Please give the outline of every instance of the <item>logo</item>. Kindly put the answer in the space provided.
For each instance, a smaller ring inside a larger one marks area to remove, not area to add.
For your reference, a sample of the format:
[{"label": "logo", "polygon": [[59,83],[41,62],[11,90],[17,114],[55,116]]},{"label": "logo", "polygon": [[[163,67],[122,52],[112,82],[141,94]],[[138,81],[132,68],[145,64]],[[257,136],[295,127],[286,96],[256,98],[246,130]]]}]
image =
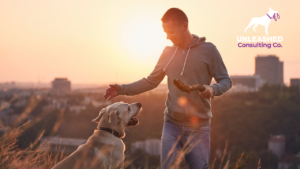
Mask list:
[{"label": "logo", "polygon": [[[244,48],[248,47],[252,48],[260,48],[265,47],[269,49],[273,46],[275,48],[280,48],[283,46],[277,42],[281,42],[283,41],[283,37],[281,36],[251,36],[253,37],[245,36],[238,36],[237,39],[238,43],[238,47],[242,47]],[[256,32],[255,28],[259,25],[261,25],[265,27],[265,34],[267,35],[269,34],[268,29],[268,28],[273,18],[275,22],[276,21],[279,19],[280,19],[280,15],[277,13],[279,12],[272,9],[270,7],[269,10],[264,16],[260,17],[256,17],[252,18],[250,22],[246,28],[245,28],[244,32],[246,32],[248,28],[252,27],[253,25],[253,30]],[[251,43],[243,43],[245,42],[253,42]],[[266,42],[273,42],[273,44],[269,43]]]},{"label": "logo", "polygon": [[265,26],[265,32],[267,36],[268,34],[268,28],[271,21],[272,17],[269,16],[273,16],[274,20],[277,21],[275,14],[277,14],[279,20],[280,18],[280,17],[277,11],[275,11],[270,8],[269,7],[269,12],[265,15],[261,17],[256,17],[252,18],[250,22],[246,28],[245,28],[244,32],[246,32],[246,30],[250,27],[254,25],[253,30],[256,32],[255,28],[259,25]]}]

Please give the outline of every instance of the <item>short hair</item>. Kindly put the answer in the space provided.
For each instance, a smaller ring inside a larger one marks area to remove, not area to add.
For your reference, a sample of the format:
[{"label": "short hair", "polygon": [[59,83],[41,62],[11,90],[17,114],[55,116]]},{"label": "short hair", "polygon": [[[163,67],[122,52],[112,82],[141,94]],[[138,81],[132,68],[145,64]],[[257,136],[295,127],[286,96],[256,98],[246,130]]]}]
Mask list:
[{"label": "short hair", "polygon": [[177,8],[171,8],[167,10],[161,19],[162,22],[167,22],[171,20],[173,21],[177,21],[178,24],[183,24],[181,23],[187,22],[188,24],[188,19],[186,15],[181,9]]}]

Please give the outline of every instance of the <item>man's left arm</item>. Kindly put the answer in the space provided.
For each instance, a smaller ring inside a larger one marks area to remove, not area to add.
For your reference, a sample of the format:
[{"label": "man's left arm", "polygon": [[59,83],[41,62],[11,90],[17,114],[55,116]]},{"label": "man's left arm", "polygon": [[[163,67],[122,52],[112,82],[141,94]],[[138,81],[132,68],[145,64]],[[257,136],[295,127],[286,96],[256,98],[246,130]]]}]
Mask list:
[{"label": "man's left arm", "polygon": [[[208,65],[209,72],[216,81],[217,83],[214,84],[210,86],[206,86],[205,85],[206,89],[203,93],[211,93],[209,96],[213,97],[214,96],[219,96],[226,92],[227,91],[232,87],[232,83],[231,79],[230,79],[225,65],[219,52],[216,47],[214,44],[209,55],[210,61]],[[205,95],[207,96],[209,94]]]}]

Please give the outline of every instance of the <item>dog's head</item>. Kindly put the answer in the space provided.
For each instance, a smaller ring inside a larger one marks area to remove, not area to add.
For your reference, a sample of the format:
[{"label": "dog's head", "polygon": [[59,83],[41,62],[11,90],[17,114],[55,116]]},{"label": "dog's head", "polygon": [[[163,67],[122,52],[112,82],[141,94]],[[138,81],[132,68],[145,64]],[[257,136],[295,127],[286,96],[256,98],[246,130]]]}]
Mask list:
[{"label": "dog's head", "polygon": [[271,18],[275,13],[277,13],[279,12],[272,9],[271,8],[270,6],[269,8],[269,12],[267,13],[271,14]]},{"label": "dog's head", "polygon": [[125,135],[124,128],[128,126],[133,126],[138,124],[138,121],[136,117],[142,106],[141,103],[136,103],[128,104],[121,102],[117,102],[102,109],[99,113],[98,117],[97,117],[91,121],[98,123],[98,124],[97,128],[104,127],[110,128],[115,130],[120,133],[122,139]]}]

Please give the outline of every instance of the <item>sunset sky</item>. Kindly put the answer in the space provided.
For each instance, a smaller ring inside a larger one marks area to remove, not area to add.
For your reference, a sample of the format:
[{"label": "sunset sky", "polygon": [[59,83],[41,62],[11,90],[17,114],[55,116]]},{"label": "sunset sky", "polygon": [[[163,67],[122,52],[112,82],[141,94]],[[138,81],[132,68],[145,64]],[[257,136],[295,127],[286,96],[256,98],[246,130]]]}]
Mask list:
[{"label": "sunset sky", "polygon": [[[200,37],[205,36],[207,42],[211,42],[216,45],[222,57],[230,75],[254,75],[254,58],[258,55],[276,54],[284,64],[284,82],[289,85],[290,78],[300,78],[300,17],[300,0],[285,1],[279,0],[268,0],[264,1],[258,0],[212,0],[208,1],[198,0],[170,0],[166,1],[158,0],[145,1],[137,0],[91,0],[87,1],[65,0],[0,0],[0,83],[9,81],[24,82],[36,82],[38,78],[42,83],[50,82],[56,77],[66,77],[74,83],[96,84],[119,83],[129,83],[148,76],[154,68],[163,49],[173,44],[166,37],[162,27],[161,18],[168,9],[174,7],[182,9],[188,15],[190,32]],[[269,36],[283,36],[282,48],[238,48],[237,36],[265,36],[264,27],[259,25],[255,33],[251,27],[244,34],[244,30],[250,22],[251,18],[264,16],[268,11],[270,7],[278,12],[281,18],[276,21],[272,20],[269,29]]]}]

